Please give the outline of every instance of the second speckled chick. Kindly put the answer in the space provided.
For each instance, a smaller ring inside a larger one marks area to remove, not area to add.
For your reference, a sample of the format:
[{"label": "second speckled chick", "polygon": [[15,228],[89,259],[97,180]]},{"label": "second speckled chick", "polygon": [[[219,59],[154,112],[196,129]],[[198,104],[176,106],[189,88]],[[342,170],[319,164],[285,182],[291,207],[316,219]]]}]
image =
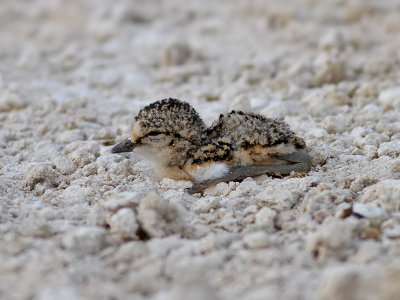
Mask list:
[{"label": "second speckled chick", "polygon": [[283,121],[274,119],[267,118],[261,115],[252,113],[246,113],[239,111],[233,111],[225,115],[221,115],[207,131],[209,142],[198,150],[194,155],[193,165],[218,164],[224,164],[228,166],[228,171],[217,178],[211,179],[195,184],[189,191],[193,193],[202,190],[208,186],[213,185],[219,182],[243,179],[247,177],[257,176],[265,174],[274,175],[287,175],[293,172],[305,173],[309,171],[311,166],[311,159],[304,149],[306,145],[303,139],[297,136],[290,129],[289,125]]}]

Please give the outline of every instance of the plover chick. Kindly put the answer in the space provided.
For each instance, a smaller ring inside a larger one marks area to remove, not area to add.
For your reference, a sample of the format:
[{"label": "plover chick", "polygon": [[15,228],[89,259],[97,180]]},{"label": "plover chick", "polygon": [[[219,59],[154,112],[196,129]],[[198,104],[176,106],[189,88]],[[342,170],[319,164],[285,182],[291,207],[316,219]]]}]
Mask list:
[{"label": "plover chick", "polygon": [[309,172],[311,165],[311,159],[305,150],[306,145],[304,140],[294,134],[290,129],[289,125],[283,121],[271,119],[258,114],[250,113],[246,113],[239,111],[233,111],[228,114],[222,115],[211,127],[207,129],[207,135],[210,141],[194,153],[193,165],[216,164],[225,164],[227,167],[225,172],[213,178],[198,182],[192,187],[188,189],[189,194],[199,192],[212,185],[222,182],[232,181],[265,174],[279,176],[284,175],[288,175],[292,172],[299,173],[304,173]]},{"label": "plover chick", "polygon": [[269,119],[261,115],[234,111],[226,115],[222,115],[208,130],[195,110],[188,103],[175,99],[168,98],[153,103],[143,108],[133,120],[131,138],[121,142],[112,149],[112,153],[129,152],[134,150],[151,161],[160,177],[167,177],[177,180],[189,180],[194,183],[193,187],[186,190],[190,193],[202,192],[205,188],[220,182],[237,181],[246,178],[265,174],[276,175],[287,175],[293,172],[309,172],[311,159],[305,151],[305,142],[291,131],[288,124],[282,121]]},{"label": "plover chick", "polygon": [[179,180],[187,180],[196,181],[192,174],[187,172],[187,167],[192,160],[193,155],[205,141],[206,137],[206,126],[194,108],[188,103],[172,98],[168,98],[153,103],[140,110],[138,114],[134,117],[131,134],[131,138],[123,141],[112,148],[112,153],[129,152],[135,150],[140,155],[150,160],[154,165],[156,171],[160,177],[167,177]]}]

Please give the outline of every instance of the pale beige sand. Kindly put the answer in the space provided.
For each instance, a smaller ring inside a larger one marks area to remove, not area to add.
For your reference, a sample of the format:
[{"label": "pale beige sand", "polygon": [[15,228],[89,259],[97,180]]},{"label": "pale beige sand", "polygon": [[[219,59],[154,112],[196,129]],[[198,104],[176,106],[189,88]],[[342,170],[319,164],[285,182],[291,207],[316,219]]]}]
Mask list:
[{"label": "pale beige sand", "polygon": [[[89,0],[85,1],[43,0],[24,1],[2,0],[0,4],[0,299],[356,299],[400,299],[400,4],[398,0],[354,1],[273,0],[213,1],[179,0],[157,1]],[[223,183],[207,190],[203,196],[187,194],[184,190],[191,183],[156,179],[150,165],[133,154],[117,155],[110,153],[110,145],[129,136],[132,117],[142,106],[164,97],[176,97],[190,102],[209,125],[219,114],[234,109],[259,112],[270,117],[283,117],[297,134],[305,139],[313,158],[313,170],[304,178],[275,179],[265,176],[236,183]],[[351,206],[358,217],[351,215]]]}]

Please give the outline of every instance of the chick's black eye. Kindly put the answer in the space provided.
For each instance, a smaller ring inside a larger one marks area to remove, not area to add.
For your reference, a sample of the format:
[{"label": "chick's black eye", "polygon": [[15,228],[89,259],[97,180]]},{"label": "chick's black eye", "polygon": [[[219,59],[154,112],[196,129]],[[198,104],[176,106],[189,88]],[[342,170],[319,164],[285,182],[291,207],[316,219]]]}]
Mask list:
[{"label": "chick's black eye", "polygon": [[164,133],[156,131],[152,131],[150,132],[145,136],[156,136]]}]

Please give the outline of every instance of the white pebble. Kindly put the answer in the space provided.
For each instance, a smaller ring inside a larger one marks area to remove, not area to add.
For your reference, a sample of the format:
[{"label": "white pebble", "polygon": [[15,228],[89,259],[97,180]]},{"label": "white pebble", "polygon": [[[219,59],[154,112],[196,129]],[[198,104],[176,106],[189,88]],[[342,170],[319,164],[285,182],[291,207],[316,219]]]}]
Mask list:
[{"label": "white pebble", "polygon": [[101,204],[104,209],[115,212],[116,211],[122,208],[126,207],[135,208],[140,202],[139,194],[135,192],[122,192],[103,202]]},{"label": "white pebble", "polygon": [[328,134],[326,130],[321,128],[315,128],[308,131],[307,130],[306,136],[309,138],[323,138],[327,136],[328,136]]},{"label": "white pebble", "polygon": [[269,236],[263,231],[256,231],[258,232],[253,232],[245,235],[243,239],[244,243],[246,247],[251,249],[264,248],[271,246],[271,240]]},{"label": "white pebble", "polygon": [[0,112],[8,112],[21,109],[25,107],[26,105],[20,98],[18,95],[5,91],[7,92],[3,92],[0,96]]},{"label": "white pebble", "polygon": [[387,216],[386,211],[374,204],[369,203],[367,204],[357,202],[353,204],[352,212],[356,214],[363,217],[371,219],[383,219]]},{"label": "white pebble", "polygon": [[104,245],[105,241],[105,234],[106,232],[104,228],[98,227],[92,226],[94,227],[81,227],[72,232],[70,232],[62,239],[62,243],[65,248],[84,254],[88,253],[92,254],[96,253],[102,249]]},{"label": "white pebble", "polygon": [[385,229],[384,232],[385,236],[391,239],[399,239],[400,237],[400,225],[398,225],[393,227]]},{"label": "white pebble", "polygon": [[183,219],[182,214],[183,211],[179,210],[176,205],[169,203],[164,200],[155,192],[151,192],[142,199],[138,208],[138,219],[144,231],[151,237],[163,237],[174,234],[186,235],[188,233],[188,229]]},{"label": "white pebble", "polygon": [[341,133],[345,131],[346,131],[346,124],[343,116],[328,116],[323,120],[322,125],[327,132],[332,134],[337,133]]},{"label": "white pebble", "polygon": [[260,228],[270,231],[274,230],[274,224],[276,216],[277,216],[277,212],[267,207],[263,207],[256,215],[256,225]]},{"label": "white pebble", "polygon": [[72,142],[84,140],[85,139],[85,135],[84,134],[81,130],[77,129],[73,129],[75,130],[71,130],[65,131],[57,136],[57,141],[60,143],[67,144]]},{"label": "white pebble", "polygon": [[116,234],[123,239],[133,239],[136,237],[136,233],[139,227],[134,213],[131,209],[127,208],[123,208],[119,210],[115,214],[111,216],[109,223],[111,228],[111,232]]},{"label": "white pebble", "polygon": [[204,198],[197,200],[193,205],[193,211],[197,213],[197,214],[201,213],[205,213],[210,211],[211,209],[215,209],[219,207],[219,199],[216,197],[204,197]]},{"label": "white pebble", "polygon": [[356,143],[361,143],[363,138],[369,134],[374,132],[373,130],[369,128],[363,127],[357,126],[359,127],[355,127],[351,132],[350,135],[355,139]]},{"label": "white pebble", "polygon": [[53,163],[57,169],[58,170],[64,175],[71,174],[76,171],[76,167],[70,159],[66,156],[57,156],[53,159]]},{"label": "white pebble", "polygon": [[378,99],[378,101],[382,104],[386,106],[390,106],[397,107],[400,103],[400,87],[393,87],[395,88],[390,88],[382,91],[379,96]]},{"label": "white pebble", "polygon": [[337,49],[341,50],[344,48],[345,44],[344,39],[342,34],[336,30],[332,30],[321,36],[318,44],[319,48],[326,50],[333,49]]},{"label": "white pebble", "polygon": [[62,179],[61,174],[59,173],[50,166],[46,164],[41,165],[32,165],[28,167],[24,174],[23,180],[24,184],[32,190],[38,185],[43,185],[43,190],[38,194],[42,194],[48,188],[52,188],[57,187],[60,183]]},{"label": "white pebble", "polygon": [[372,202],[376,203],[388,212],[394,212],[400,210],[400,180],[390,179],[386,179],[374,185],[368,187],[364,189],[363,193],[360,198],[361,202],[367,203]]},{"label": "white pebble", "polygon": [[43,218],[31,217],[29,217],[23,220],[21,225],[22,233],[25,235],[42,238],[47,238],[51,236],[52,235],[52,231],[48,221]]},{"label": "white pebble", "polygon": [[397,141],[385,142],[380,145],[378,151],[378,155],[380,156],[384,156],[397,157],[400,153],[400,142],[398,139]]},{"label": "white pebble", "polygon": [[161,60],[162,64],[166,66],[174,66],[181,65],[187,62],[191,56],[192,52],[190,47],[188,44],[181,42],[175,42],[177,43],[173,43],[166,48],[163,54],[163,56]]}]

